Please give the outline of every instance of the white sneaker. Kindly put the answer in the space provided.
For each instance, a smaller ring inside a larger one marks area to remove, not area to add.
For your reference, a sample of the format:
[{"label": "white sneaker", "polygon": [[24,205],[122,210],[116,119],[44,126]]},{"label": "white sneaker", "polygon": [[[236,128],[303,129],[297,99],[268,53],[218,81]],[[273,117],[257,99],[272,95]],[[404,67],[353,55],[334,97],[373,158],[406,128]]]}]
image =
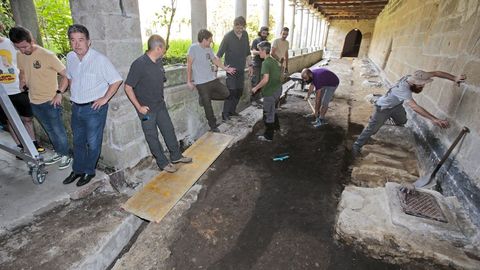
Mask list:
[{"label": "white sneaker", "polygon": [[72,161],[72,157],[65,155],[66,156],[61,156],[61,161],[59,165],[59,170],[62,170],[68,168]]},{"label": "white sneaker", "polygon": [[46,160],[44,161],[45,165],[51,165],[56,163],[60,161],[62,157],[62,156],[57,153],[56,152],[53,156]]}]

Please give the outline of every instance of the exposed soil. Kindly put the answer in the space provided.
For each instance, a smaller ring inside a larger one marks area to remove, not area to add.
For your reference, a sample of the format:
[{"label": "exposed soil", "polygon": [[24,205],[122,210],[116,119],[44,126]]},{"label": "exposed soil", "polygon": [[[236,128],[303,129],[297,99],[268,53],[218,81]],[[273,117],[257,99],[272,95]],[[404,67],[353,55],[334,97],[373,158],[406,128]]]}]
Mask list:
[{"label": "exposed soil", "polygon": [[[400,266],[389,265],[354,252],[352,248],[343,246],[333,240],[333,230],[337,206],[343,186],[349,179],[347,154],[345,148],[346,130],[332,123],[316,130],[308,123],[312,120],[302,117],[308,111],[305,102],[297,98],[291,98],[280,114],[283,135],[276,134],[274,142],[259,142],[254,133],[234,147],[225,151],[219,158],[203,183],[204,188],[197,202],[188,212],[179,234],[170,249],[172,253],[167,262],[167,269],[365,269],[400,269]],[[273,161],[272,156],[287,152],[291,158],[283,161]],[[263,128],[263,124],[257,124],[255,131]]]}]

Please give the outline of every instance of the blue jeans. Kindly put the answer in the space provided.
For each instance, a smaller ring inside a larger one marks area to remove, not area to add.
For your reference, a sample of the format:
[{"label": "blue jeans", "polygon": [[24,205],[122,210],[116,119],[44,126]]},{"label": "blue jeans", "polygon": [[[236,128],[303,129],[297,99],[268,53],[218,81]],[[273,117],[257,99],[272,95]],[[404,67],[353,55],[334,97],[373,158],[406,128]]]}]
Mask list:
[{"label": "blue jeans", "polygon": [[103,105],[102,107],[96,110],[92,109],[91,104],[81,105],[72,103],[72,117],[71,124],[73,135],[73,152],[74,156],[72,168],[74,173],[94,175],[97,162],[100,155],[103,136],[103,131],[105,126],[108,109],[108,104]]},{"label": "blue jeans", "polygon": [[66,131],[64,126],[63,117],[63,109],[60,105],[55,108],[48,100],[47,102],[40,104],[31,104],[32,109],[34,116],[38,119],[42,126],[45,130],[53,146],[55,151],[60,155],[69,155],[69,150]]}]

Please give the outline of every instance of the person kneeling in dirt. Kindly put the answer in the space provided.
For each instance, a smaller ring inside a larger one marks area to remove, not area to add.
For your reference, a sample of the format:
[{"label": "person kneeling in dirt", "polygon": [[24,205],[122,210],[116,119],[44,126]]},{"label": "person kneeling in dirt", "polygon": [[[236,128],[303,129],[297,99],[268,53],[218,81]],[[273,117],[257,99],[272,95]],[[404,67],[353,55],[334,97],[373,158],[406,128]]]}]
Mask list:
[{"label": "person kneeling in dirt", "polygon": [[312,68],[310,69],[306,68],[302,70],[301,75],[302,78],[305,82],[310,84],[308,92],[304,100],[308,100],[310,95],[315,87],[316,92],[315,105],[315,111],[314,113],[316,120],[312,123],[315,128],[318,128],[327,123],[325,120],[325,116],[328,110],[328,105],[332,99],[335,91],[338,87],[339,83],[339,79],[336,74],[329,70],[325,68]]},{"label": "person kneeling in dirt", "polygon": [[375,134],[388,119],[392,119],[396,125],[404,125],[407,121],[406,112],[403,106],[404,102],[411,107],[413,111],[430,120],[433,124],[442,128],[448,128],[449,124],[447,120],[443,120],[436,117],[415,102],[411,93],[420,93],[423,89],[425,84],[433,81],[432,77],[444,78],[453,81],[458,85],[466,79],[466,75],[455,76],[445,72],[439,71],[426,72],[421,70],[417,70],[411,75],[407,75],[401,78],[394,86],[389,89],[387,93],[379,98],[375,102],[375,109],[366,128],[364,128],[352,147],[352,153],[354,157],[358,156],[363,146],[371,136]]},{"label": "person kneeling in dirt", "polygon": [[255,93],[261,89],[264,101],[263,102],[263,119],[266,127],[264,135],[259,136],[258,139],[264,141],[273,141],[274,130],[279,130],[279,125],[278,116],[276,112],[276,105],[282,92],[281,73],[281,66],[279,62],[270,55],[271,45],[268,41],[262,41],[257,46],[259,50],[259,54],[262,59],[264,59],[261,69],[261,73],[262,79],[256,86],[251,89],[252,93]]}]

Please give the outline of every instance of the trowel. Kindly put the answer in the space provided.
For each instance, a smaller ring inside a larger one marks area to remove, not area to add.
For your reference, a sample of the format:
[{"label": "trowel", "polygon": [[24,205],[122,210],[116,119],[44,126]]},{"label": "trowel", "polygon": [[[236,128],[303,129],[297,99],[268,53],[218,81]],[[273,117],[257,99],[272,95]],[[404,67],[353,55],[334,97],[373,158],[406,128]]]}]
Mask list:
[{"label": "trowel", "polygon": [[424,187],[430,184],[435,178],[436,174],[447,159],[455,147],[461,139],[466,133],[470,132],[468,128],[467,127],[463,127],[460,133],[446,152],[434,170],[430,175],[425,175],[419,178],[414,184],[415,187]]}]

